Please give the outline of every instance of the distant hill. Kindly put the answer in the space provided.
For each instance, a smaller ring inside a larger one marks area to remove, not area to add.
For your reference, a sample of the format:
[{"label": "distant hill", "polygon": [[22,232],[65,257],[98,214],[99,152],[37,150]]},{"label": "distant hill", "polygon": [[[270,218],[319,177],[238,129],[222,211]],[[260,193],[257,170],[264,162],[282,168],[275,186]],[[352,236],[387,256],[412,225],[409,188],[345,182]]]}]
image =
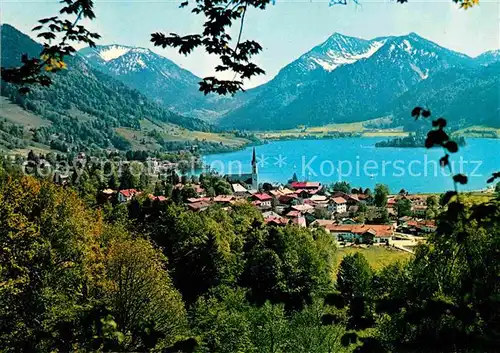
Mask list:
[{"label": "distant hill", "polygon": [[[465,69],[446,70],[422,82],[412,90],[405,93],[392,102],[387,110],[379,114],[393,115],[393,125],[402,126],[411,131],[420,129],[423,124],[410,118],[408,113],[416,106],[426,106],[431,108],[434,116],[442,116],[447,119],[449,127],[456,130],[471,126],[478,125],[496,128],[500,128],[500,61],[491,65]],[[428,128],[428,124],[424,124],[424,128]]]},{"label": "distant hill", "polygon": [[212,94],[206,96],[198,90],[201,79],[190,72],[180,67],[170,60],[147,49],[113,44],[97,46],[93,48],[83,48],[78,53],[83,57],[93,66],[133,88],[138,90],[149,98],[161,103],[170,110],[209,121],[214,121],[221,115],[239,104],[236,99]]},{"label": "distant hill", "polygon": [[500,49],[496,50],[494,50],[488,51],[478,56],[475,60],[480,64],[485,66],[493,64],[500,61]]},{"label": "distant hill", "polygon": [[[116,132],[118,128],[140,129],[141,122],[146,121],[170,124],[191,130],[211,131],[212,126],[201,120],[173,113],[160,104],[152,101],[144,95],[106,74],[96,69],[79,57],[72,57],[67,59],[68,69],[53,75],[53,83],[49,88],[35,87],[26,95],[19,94],[16,86],[2,82],[1,94],[16,104],[50,122],[51,123],[33,130],[34,141],[57,147],[61,150],[89,148],[89,147],[126,149],[130,147],[130,143]],[[4,24],[1,28],[2,53],[1,53],[2,65],[8,67],[20,65],[21,54],[26,53],[32,56],[39,56],[42,46],[10,25]]]},{"label": "distant hill", "polygon": [[[43,141],[62,140],[66,143],[127,148],[122,136],[140,136],[123,130],[140,130],[142,126],[154,127],[179,132],[175,126],[193,130],[210,131],[215,123],[221,129],[256,131],[293,129],[298,126],[313,127],[331,124],[363,122],[371,119],[369,128],[402,127],[409,132],[424,128],[422,124],[411,119],[409,113],[415,105],[427,106],[436,114],[444,114],[453,129],[461,129],[473,126],[499,127],[499,99],[500,50],[487,52],[475,58],[444,48],[414,33],[403,36],[383,37],[367,40],[335,33],[325,41],[286,66],[269,82],[232,97],[212,95],[204,96],[198,89],[199,77],[180,67],[170,60],[147,49],[114,44],[81,49],[77,56],[70,59],[69,70],[56,75],[54,86],[47,89],[37,88],[26,97],[18,95],[15,87],[3,84],[2,93],[17,104],[49,121],[52,127],[42,127],[49,132],[38,133]],[[8,24],[2,27],[2,61],[5,66],[18,66],[21,53],[27,52],[33,56],[39,55],[40,45]],[[80,136],[75,142],[69,137],[76,133]],[[372,121],[383,121],[383,126],[378,126]]]}]

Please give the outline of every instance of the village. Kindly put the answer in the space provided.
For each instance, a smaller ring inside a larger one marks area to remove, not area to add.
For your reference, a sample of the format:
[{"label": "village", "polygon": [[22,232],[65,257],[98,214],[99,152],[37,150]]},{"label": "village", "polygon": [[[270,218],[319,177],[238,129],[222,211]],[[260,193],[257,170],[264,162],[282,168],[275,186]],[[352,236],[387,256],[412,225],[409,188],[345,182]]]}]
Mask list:
[{"label": "village", "polygon": [[[186,208],[194,212],[202,212],[215,205],[228,209],[233,205],[240,203],[248,203],[259,210],[266,224],[279,227],[293,224],[302,227],[320,227],[334,236],[340,246],[382,245],[395,247],[401,250],[411,252],[413,247],[425,239],[426,235],[435,231],[436,227],[435,221],[430,219],[429,212],[436,212],[438,204],[435,196],[410,194],[403,190],[396,194],[385,194],[377,196],[380,191],[373,193],[369,190],[346,188],[347,183],[343,182],[331,186],[312,181],[298,181],[295,175],[285,184],[259,183],[257,162],[254,151],[251,162],[253,173],[221,176],[214,175],[230,185],[231,190],[222,195],[209,195],[200,182],[194,183],[187,178],[173,185],[173,193],[189,188],[191,193],[182,202]],[[108,199],[114,197],[119,203],[125,203],[142,194],[142,190],[134,189],[117,190],[107,189],[102,191]],[[148,194],[147,197],[154,202],[167,202],[168,196]]]}]

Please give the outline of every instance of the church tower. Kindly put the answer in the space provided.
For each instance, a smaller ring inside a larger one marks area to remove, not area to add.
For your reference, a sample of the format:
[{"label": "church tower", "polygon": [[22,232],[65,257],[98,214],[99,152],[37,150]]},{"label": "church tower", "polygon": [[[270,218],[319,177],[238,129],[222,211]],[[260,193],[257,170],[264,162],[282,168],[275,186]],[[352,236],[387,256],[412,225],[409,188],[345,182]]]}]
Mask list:
[{"label": "church tower", "polygon": [[257,163],[255,147],[253,149],[252,163],[251,161],[252,169],[252,189],[257,190],[258,188],[258,176]]}]

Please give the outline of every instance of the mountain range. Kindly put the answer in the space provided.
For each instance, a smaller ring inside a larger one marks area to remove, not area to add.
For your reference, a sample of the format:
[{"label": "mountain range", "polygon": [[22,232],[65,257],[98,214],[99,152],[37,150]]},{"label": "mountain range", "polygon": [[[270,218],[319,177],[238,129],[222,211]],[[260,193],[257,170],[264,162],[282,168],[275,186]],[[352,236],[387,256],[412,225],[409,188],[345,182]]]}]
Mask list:
[{"label": "mountain range", "polygon": [[[500,124],[496,119],[500,100],[494,89],[500,84],[495,65],[500,59],[500,50],[487,52],[475,58],[444,48],[414,33],[403,36],[382,37],[368,40],[335,33],[326,40],[280,70],[272,80],[260,86],[238,94],[234,98],[204,97],[197,90],[198,77],[179,67],[169,60],[147,49],[133,48],[115,45],[84,49],[79,52],[93,65],[133,87],[177,112],[207,120],[227,129],[254,130],[278,130],[294,128],[298,126],[320,126],[333,123],[345,123],[363,121],[380,117],[390,117],[394,125],[413,129],[414,125],[408,119],[412,104],[432,105],[439,111],[454,113],[449,119],[456,128],[482,123],[495,126]],[[468,95],[467,103],[462,95],[466,90]],[[481,88],[481,92],[476,92],[474,87]]]},{"label": "mountain range", "polygon": [[147,95],[152,99],[162,104],[168,109],[178,113],[199,118],[203,118],[208,121],[222,114],[229,109],[235,101],[227,97],[215,95],[206,96],[200,93],[198,83],[201,79],[189,71],[180,67],[170,60],[153,52],[149,49],[112,44],[104,46],[89,47],[81,49],[79,53],[88,63],[98,69]]},{"label": "mountain range", "polygon": [[[137,131],[145,124],[193,130],[209,131],[214,128],[204,121],[191,117],[186,117],[171,111],[159,103],[152,101],[143,94],[105,73],[97,69],[79,56],[67,58],[68,69],[51,76],[53,83],[48,87],[33,86],[31,92],[26,95],[19,94],[17,86],[3,82],[1,86],[1,94],[17,105],[34,114],[29,117],[31,121],[27,124],[15,117],[6,116],[8,110],[0,109],[0,117],[15,123],[28,126],[35,142],[56,147],[63,152],[69,151],[70,146],[81,151],[88,148],[108,148],[129,149],[131,144],[118,131]],[[10,25],[4,24],[1,27],[1,40],[2,46],[1,59],[3,67],[14,67],[21,65],[21,57],[25,52],[31,57],[39,57],[42,46]]]},{"label": "mountain range", "polygon": [[[237,93],[234,97],[205,96],[197,90],[200,78],[166,58],[148,49],[114,44],[81,49],[73,59],[76,64],[65,76],[75,76],[74,88],[81,93],[90,94],[82,85],[88,85],[90,81],[101,91],[112,95],[115,102],[121,102],[119,96],[126,97],[133,92],[135,104],[122,103],[131,109],[126,116],[134,116],[134,106],[154,107],[155,114],[152,120],[162,120],[192,129],[204,130],[213,129],[212,124],[224,129],[253,130],[280,130],[306,126],[322,126],[327,124],[357,122],[382,117],[386,125],[413,130],[418,128],[408,114],[416,104],[428,107],[438,114],[444,114],[452,127],[459,128],[476,125],[500,127],[500,93],[500,50],[487,52],[475,58],[447,49],[414,33],[402,36],[389,36],[368,40],[335,33],[326,40],[281,69],[273,79],[258,87]],[[2,48],[2,62],[19,63],[20,53],[39,50],[39,45],[10,26],[4,25],[9,30],[2,30],[2,43],[7,40],[12,45]],[[75,107],[88,113],[92,109],[68,95],[66,99]],[[124,119],[120,116],[111,116],[110,121],[119,121]],[[146,115],[141,113],[134,126]],[[89,97],[82,97],[81,101],[89,103]],[[94,102],[102,94],[93,95]],[[114,111],[113,106],[104,111]]]}]

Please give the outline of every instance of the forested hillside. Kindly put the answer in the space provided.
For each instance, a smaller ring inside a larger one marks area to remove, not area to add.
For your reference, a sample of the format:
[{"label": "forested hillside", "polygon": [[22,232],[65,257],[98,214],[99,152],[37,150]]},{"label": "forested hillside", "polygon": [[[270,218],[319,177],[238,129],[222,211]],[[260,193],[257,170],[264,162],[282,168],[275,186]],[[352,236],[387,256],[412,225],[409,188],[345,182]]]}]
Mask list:
[{"label": "forested hillside", "polygon": [[[169,111],[159,104],[153,102],[137,91],[86,64],[81,58],[73,57],[66,62],[68,69],[53,75],[53,84],[49,87],[34,87],[30,93],[23,95],[17,91],[18,87],[3,83],[1,93],[15,103],[49,121],[50,125],[33,129],[33,141],[48,145],[57,144],[63,152],[69,149],[82,150],[89,147],[126,149],[131,146],[125,139],[116,133],[116,128],[123,127],[139,129],[141,120],[175,124],[193,130],[209,131],[211,126],[196,118],[184,117]],[[41,50],[41,46],[11,26],[4,24],[2,28],[2,66],[19,66],[22,53],[37,57]]]},{"label": "forested hillside", "polygon": [[410,131],[419,129],[422,125],[408,118],[408,112],[415,106],[422,106],[433,107],[434,114],[446,117],[450,127],[455,130],[474,125],[481,125],[496,128],[500,128],[500,96],[499,92],[500,82],[500,61],[487,66],[468,69],[453,69],[438,74],[419,84],[415,89],[404,94],[391,103],[389,108],[380,111],[380,115],[393,115],[393,126],[403,126]]},{"label": "forested hillside", "polygon": [[500,208],[497,200],[473,206],[463,198],[451,200],[437,219],[438,229],[417,250],[413,259],[374,270],[360,252],[345,256],[336,271],[337,253],[335,239],[321,228],[300,228],[296,225],[278,226],[266,225],[258,209],[243,201],[224,208],[215,205],[201,213],[185,210],[181,200],[153,201],[145,195],[134,198],[127,204],[108,199],[95,191],[109,186],[96,169],[84,167],[80,178],[63,187],[52,183],[52,176],[42,179],[22,175],[20,165],[8,159],[0,159],[0,264],[0,350],[4,352],[124,352],[245,353],[268,352],[278,353],[381,352],[416,353],[496,352],[498,346],[499,294]]}]

